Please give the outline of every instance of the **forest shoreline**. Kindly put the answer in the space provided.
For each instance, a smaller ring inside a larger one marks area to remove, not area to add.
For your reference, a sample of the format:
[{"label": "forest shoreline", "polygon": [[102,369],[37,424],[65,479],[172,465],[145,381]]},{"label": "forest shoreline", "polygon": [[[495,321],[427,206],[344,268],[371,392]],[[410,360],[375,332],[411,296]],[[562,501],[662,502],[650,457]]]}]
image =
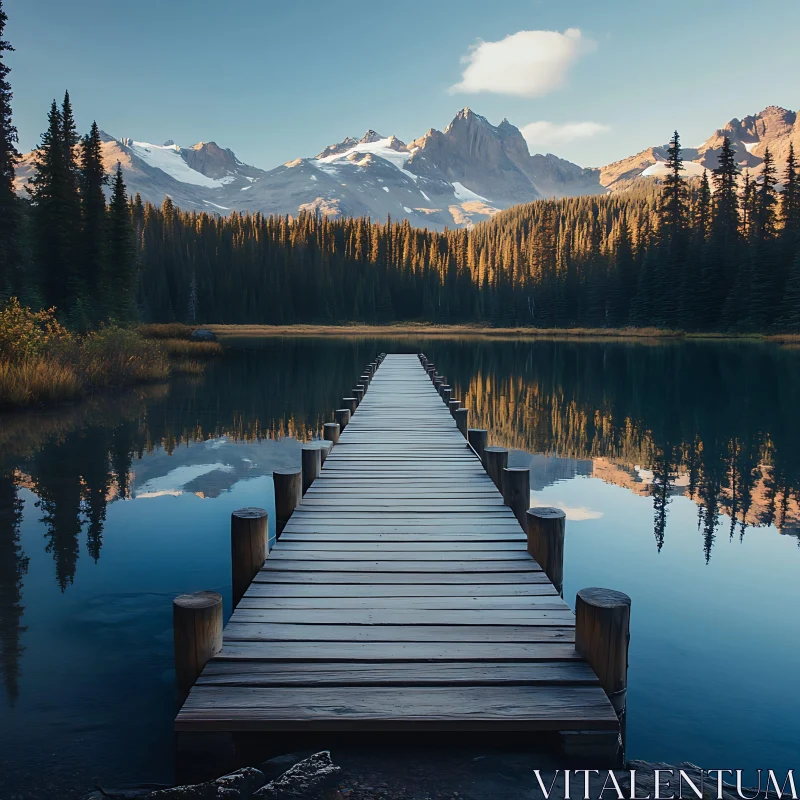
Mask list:
[{"label": "forest shoreline", "polygon": [[203,325],[222,339],[264,338],[294,336],[323,337],[402,337],[423,336],[427,338],[451,338],[455,336],[494,339],[566,339],[589,340],[605,339],[612,340],[677,340],[748,341],[787,344],[800,344],[800,334],[769,334],[747,333],[691,332],[650,327],[646,328],[567,328],[495,327],[467,324],[439,325],[424,323],[398,323],[383,325],[371,325],[359,323],[337,324],[254,325],[244,324],[209,324]]}]

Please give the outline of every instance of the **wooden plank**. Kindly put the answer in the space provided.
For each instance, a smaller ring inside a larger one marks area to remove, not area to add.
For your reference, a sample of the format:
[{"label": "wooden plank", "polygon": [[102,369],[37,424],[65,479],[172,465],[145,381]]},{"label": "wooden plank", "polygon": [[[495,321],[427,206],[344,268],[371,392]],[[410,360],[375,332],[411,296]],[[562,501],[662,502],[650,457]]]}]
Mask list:
[{"label": "wooden plank", "polygon": [[473,687],[337,687],[334,691],[327,687],[273,688],[198,686],[192,693],[178,716],[175,729],[182,730],[182,723],[194,723],[192,730],[264,731],[269,730],[351,730],[356,722],[369,723],[386,730],[415,729],[413,723],[425,722],[424,730],[451,729],[456,725],[476,730],[513,729],[528,730],[613,729],[618,723],[612,709],[610,713],[601,699],[602,691],[595,687],[577,686],[512,686],[483,686],[479,692]]},{"label": "wooden plank", "polygon": [[366,572],[295,570],[270,570],[262,569],[254,579],[254,583],[312,583],[335,584],[360,584],[375,585],[379,584],[432,585],[459,584],[491,584],[507,585],[511,583],[527,582],[550,584],[542,570],[525,572],[490,572],[486,571],[474,572]]},{"label": "wooden plank", "polygon": [[[398,625],[345,625],[289,624],[229,621],[225,629],[225,642],[338,642],[347,643],[370,642],[384,642],[396,644],[420,642],[442,643],[446,642],[473,643],[510,643],[519,644],[545,642],[574,642],[574,628],[566,624],[566,620],[542,620],[542,625],[510,626],[491,626],[469,625],[455,626],[402,624]],[[243,613],[258,614],[252,611]]]},{"label": "wooden plank", "polygon": [[[569,606],[557,595],[442,596],[428,597],[391,596],[387,597],[375,596],[319,597],[311,595],[285,597],[275,594],[271,588],[265,592],[262,586],[258,593],[250,593],[240,601],[238,609],[266,609],[270,610],[301,609],[306,612],[305,621],[316,620],[316,614],[307,613],[318,610],[361,609],[373,611],[415,611],[467,610],[480,611],[492,610],[508,612],[535,609],[569,610]],[[495,617],[501,620],[507,619],[505,614]]]},{"label": "wooden plank", "polygon": [[253,642],[225,642],[221,653],[214,658],[221,660],[314,661],[360,662],[365,661],[462,661],[491,662],[524,661],[583,661],[576,651],[573,642],[506,643],[501,647],[494,643],[478,642],[467,643],[455,642],[359,642],[257,641]]},{"label": "wooden plank", "polygon": [[527,686],[544,685],[599,685],[597,677],[588,665],[582,662],[498,663],[461,662],[321,663],[305,663],[300,670],[295,663],[264,662],[221,661],[215,659],[210,662],[197,683],[204,686],[241,686],[264,687],[297,686],[437,686],[468,685],[472,686],[505,685]]},{"label": "wooden plank", "polygon": [[541,570],[538,564],[531,559],[525,560],[470,560],[424,561],[416,559],[408,560],[330,560],[308,561],[290,558],[269,557],[259,574],[283,571],[357,572],[370,571],[374,573],[392,573],[459,572],[484,574],[512,572],[516,573],[537,572]]}]

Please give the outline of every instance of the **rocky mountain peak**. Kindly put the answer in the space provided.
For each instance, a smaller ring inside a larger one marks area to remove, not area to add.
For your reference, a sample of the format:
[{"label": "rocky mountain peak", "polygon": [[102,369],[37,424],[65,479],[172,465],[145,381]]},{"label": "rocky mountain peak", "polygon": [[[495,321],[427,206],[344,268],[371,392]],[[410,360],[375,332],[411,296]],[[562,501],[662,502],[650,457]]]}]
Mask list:
[{"label": "rocky mountain peak", "polygon": [[468,106],[459,111],[451,122],[445,129],[444,133],[446,134],[459,129],[468,129],[477,126],[485,127],[496,130],[488,121],[486,118],[473,112]]},{"label": "rocky mountain peak", "polygon": [[375,131],[371,129],[369,129],[358,143],[363,144],[367,144],[376,142],[381,140],[385,138]]},{"label": "rocky mountain peak", "polygon": [[348,151],[360,142],[353,137],[345,137],[345,139],[338,143],[334,144],[328,146],[315,157],[319,159],[339,154]]},{"label": "rocky mountain peak", "polygon": [[221,148],[214,142],[200,142],[187,149],[180,150],[184,159],[189,167],[212,179],[221,179],[236,172],[236,167],[242,164],[231,150]]}]

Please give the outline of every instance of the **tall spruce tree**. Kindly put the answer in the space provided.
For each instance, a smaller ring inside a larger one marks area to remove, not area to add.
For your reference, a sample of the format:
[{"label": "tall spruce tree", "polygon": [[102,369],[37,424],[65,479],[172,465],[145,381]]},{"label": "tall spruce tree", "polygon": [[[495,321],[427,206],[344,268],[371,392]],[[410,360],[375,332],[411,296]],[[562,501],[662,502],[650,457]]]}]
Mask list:
[{"label": "tall spruce tree", "polygon": [[688,191],[682,175],[684,169],[679,134],[676,129],[668,146],[666,167],[667,171],[659,211],[659,246],[654,263],[653,321],[660,325],[675,326],[680,322],[685,284],[686,235],[688,203]]},{"label": "tall spruce tree", "polygon": [[718,156],[718,166],[711,172],[714,188],[710,234],[707,256],[704,260],[698,302],[701,309],[701,328],[716,329],[720,326],[722,312],[736,276],[739,254],[739,211],[737,187],[737,170],[735,154],[727,135]]},{"label": "tall spruce tree", "polygon": [[748,318],[749,326],[756,330],[762,330],[767,327],[780,303],[780,289],[785,283],[787,270],[783,269],[778,259],[775,244],[777,232],[777,211],[778,199],[775,187],[776,177],[776,169],[771,152],[768,147],[764,153],[762,171],[758,184],[754,186],[754,209],[752,232],[750,239],[751,287]]},{"label": "tall spruce tree", "polygon": [[11,45],[3,39],[7,18],[0,0],[0,299],[13,293],[18,293],[21,288],[18,281],[20,262],[20,214],[19,203],[14,191],[15,166],[20,156],[15,146],[18,140],[16,129],[12,123],[12,92],[8,78],[10,69],[5,62],[5,54],[13,51]]},{"label": "tall spruce tree", "polygon": [[135,315],[134,291],[135,271],[135,264],[132,223],[127,200],[127,194],[121,166],[118,162],[112,185],[112,191],[108,215],[108,277],[109,315],[120,322],[130,321]]},{"label": "tall spruce tree", "polygon": [[90,132],[81,140],[80,163],[80,176],[81,222],[80,275],[86,298],[91,307],[91,317],[96,321],[104,319],[109,307],[109,296],[112,292],[112,281],[106,270],[105,246],[106,232],[106,203],[103,188],[109,182],[102,161],[101,139],[97,123],[93,122]]},{"label": "tall spruce tree", "polygon": [[65,156],[61,113],[54,99],[48,117],[48,129],[43,133],[34,159],[35,173],[28,188],[32,198],[35,233],[34,240],[38,278],[45,307],[55,307],[62,312],[67,311],[71,297],[71,285],[70,266],[72,262],[72,245],[75,232],[71,218],[65,211],[70,205],[71,178]]}]

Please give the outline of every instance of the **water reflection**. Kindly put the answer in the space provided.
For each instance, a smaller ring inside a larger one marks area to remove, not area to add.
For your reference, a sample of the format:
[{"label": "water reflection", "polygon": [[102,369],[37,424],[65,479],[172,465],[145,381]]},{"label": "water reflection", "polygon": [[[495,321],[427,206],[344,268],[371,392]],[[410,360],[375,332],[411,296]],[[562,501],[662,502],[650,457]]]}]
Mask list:
[{"label": "water reflection", "polygon": [[[408,339],[381,341],[354,339],[263,340],[229,352],[200,379],[182,380],[47,413],[0,417],[0,671],[9,707],[20,699],[23,674],[39,668],[33,650],[49,652],[50,643],[36,645],[35,624],[58,603],[73,604],[63,615],[71,626],[97,624],[98,613],[111,624],[119,614],[136,613],[142,626],[126,625],[103,638],[102,658],[125,660],[147,640],[159,655],[147,674],[163,675],[169,661],[169,594],[228,581],[224,528],[232,505],[267,505],[271,470],[300,462],[297,441],[317,435],[362,367],[376,351],[425,351],[440,366],[471,413],[470,425],[490,428],[491,441],[512,448],[511,465],[531,467],[531,489],[536,496],[553,486],[575,485],[557,498],[571,521],[619,528],[618,516],[628,511],[614,486],[653,505],[644,541],[650,553],[677,556],[689,571],[713,560],[720,540],[739,542],[755,527],[800,538],[800,434],[794,418],[800,405],[800,352],[758,344],[683,343],[639,344],[604,342]],[[171,709],[150,683],[141,689],[151,699],[168,737]],[[192,536],[192,563],[177,540]],[[683,524],[687,508],[696,518],[696,526]],[[122,628],[131,641],[123,659]],[[142,710],[141,726],[149,730],[153,723]],[[81,559],[99,569],[84,574]],[[26,668],[19,665],[27,643]],[[684,531],[695,537],[687,547]],[[671,513],[680,521],[668,526]]]},{"label": "water reflection", "polygon": [[541,342],[526,344],[453,346],[450,352],[442,352],[437,344],[434,360],[447,365],[447,377],[473,412],[471,424],[489,428],[504,445],[525,451],[593,461],[592,475],[653,498],[655,545],[663,548],[670,501],[674,495],[685,495],[696,502],[704,558],[710,560],[717,535],[744,537],[747,528],[774,525],[783,534],[800,536],[800,438],[792,409],[800,407],[800,359],[795,351],[754,344],[683,343],[658,345],[606,343]]}]

